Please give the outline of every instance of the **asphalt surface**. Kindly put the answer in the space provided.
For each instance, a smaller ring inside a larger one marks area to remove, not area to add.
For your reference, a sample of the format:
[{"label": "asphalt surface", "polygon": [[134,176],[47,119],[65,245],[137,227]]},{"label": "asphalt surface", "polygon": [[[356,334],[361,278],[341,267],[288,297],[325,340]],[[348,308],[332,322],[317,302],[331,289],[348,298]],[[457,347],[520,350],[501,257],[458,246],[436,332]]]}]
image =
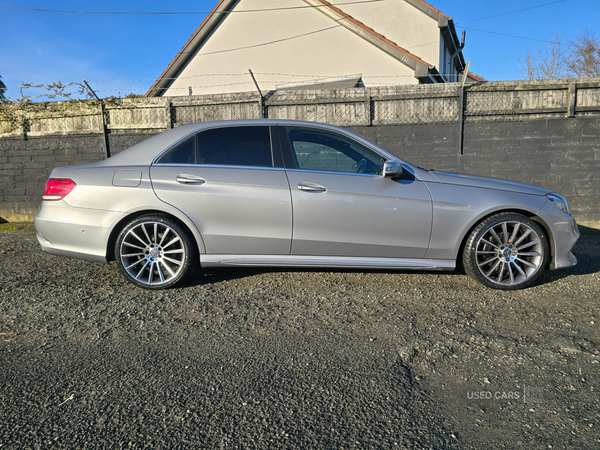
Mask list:
[{"label": "asphalt surface", "polygon": [[0,234],[0,449],[233,448],[348,449],[379,448],[437,449],[470,448],[600,449],[599,367],[600,233],[587,228],[575,248],[579,266],[546,274],[540,286],[509,293],[488,290],[461,274],[335,271],[212,270],[197,276],[181,288],[158,292],[142,291],[123,281],[114,264],[103,265],[47,255],[40,250],[31,227],[1,225]]}]

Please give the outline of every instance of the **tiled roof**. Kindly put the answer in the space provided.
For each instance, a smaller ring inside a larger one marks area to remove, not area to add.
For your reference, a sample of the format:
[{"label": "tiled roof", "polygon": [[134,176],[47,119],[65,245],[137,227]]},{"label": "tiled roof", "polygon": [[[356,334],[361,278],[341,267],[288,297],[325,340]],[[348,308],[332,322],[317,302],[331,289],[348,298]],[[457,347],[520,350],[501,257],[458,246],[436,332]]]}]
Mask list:
[{"label": "tiled roof", "polygon": [[445,14],[441,11],[435,8],[431,5],[422,0],[416,0],[418,1],[432,10],[437,13],[447,18],[451,18]]},{"label": "tiled roof", "polygon": [[482,77],[477,75],[474,73],[470,71],[468,73],[468,77],[478,82],[481,82],[488,81]]}]

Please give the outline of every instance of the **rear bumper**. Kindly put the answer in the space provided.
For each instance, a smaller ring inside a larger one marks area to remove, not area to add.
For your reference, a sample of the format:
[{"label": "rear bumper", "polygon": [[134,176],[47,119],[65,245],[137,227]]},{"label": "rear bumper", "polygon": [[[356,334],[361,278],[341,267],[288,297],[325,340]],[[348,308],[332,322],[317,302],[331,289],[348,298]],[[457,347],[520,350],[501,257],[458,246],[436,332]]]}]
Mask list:
[{"label": "rear bumper", "polygon": [[107,244],[110,233],[110,225],[118,219],[121,213],[115,212],[71,207],[63,201],[42,202],[42,206],[34,221],[38,241],[45,252],[58,255],[98,262],[107,262]]}]

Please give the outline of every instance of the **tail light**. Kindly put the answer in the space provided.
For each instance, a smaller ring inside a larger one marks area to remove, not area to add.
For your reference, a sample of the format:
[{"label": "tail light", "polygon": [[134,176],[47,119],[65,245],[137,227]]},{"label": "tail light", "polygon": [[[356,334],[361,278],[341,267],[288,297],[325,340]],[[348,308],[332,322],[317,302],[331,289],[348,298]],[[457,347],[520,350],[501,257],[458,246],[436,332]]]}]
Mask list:
[{"label": "tail light", "polygon": [[76,183],[70,179],[66,178],[51,178],[47,180],[45,186],[45,190],[42,199],[48,201],[54,201],[63,199],[67,195],[76,187]]}]

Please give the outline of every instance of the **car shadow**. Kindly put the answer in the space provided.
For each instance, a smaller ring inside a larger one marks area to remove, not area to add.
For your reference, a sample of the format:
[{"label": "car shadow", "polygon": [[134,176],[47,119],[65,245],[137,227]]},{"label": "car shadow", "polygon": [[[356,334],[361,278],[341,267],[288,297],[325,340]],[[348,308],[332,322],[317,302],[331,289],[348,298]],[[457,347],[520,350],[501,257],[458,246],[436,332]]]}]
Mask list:
[{"label": "car shadow", "polygon": [[549,282],[559,280],[571,276],[589,275],[600,272],[600,258],[597,256],[600,255],[600,230],[584,226],[579,225],[581,236],[571,251],[577,258],[577,265],[567,268],[557,270],[547,271],[542,282]]},{"label": "car shadow", "polygon": [[282,271],[275,268],[241,268],[237,267],[225,268],[218,268],[212,267],[203,269],[196,270],[182,283],[177,285],[178,288],[184,288],[210,284],[252,277],[264,273]]},{"label": "car shadow", "polygon": [[[251,268],[241,268],[237,267],[225,268],[210,268],[198,270],[183,283],[178,286],[182,288],[247,278],[266,273],[311,272],[368,273],[400,273],[423,274],[465,275],[464,271],[459,264],[456,270],[449,272],[436,272],[420,270],[353,269],[323,268],[267,268],[263,267]],[[578,260],[577,266],[557,270],[547,271],[536,285],[548,283],[572,276],[588,275],[600,272],[600,234],[600,230],[579,225],[581,236],[572,251]]]}]

